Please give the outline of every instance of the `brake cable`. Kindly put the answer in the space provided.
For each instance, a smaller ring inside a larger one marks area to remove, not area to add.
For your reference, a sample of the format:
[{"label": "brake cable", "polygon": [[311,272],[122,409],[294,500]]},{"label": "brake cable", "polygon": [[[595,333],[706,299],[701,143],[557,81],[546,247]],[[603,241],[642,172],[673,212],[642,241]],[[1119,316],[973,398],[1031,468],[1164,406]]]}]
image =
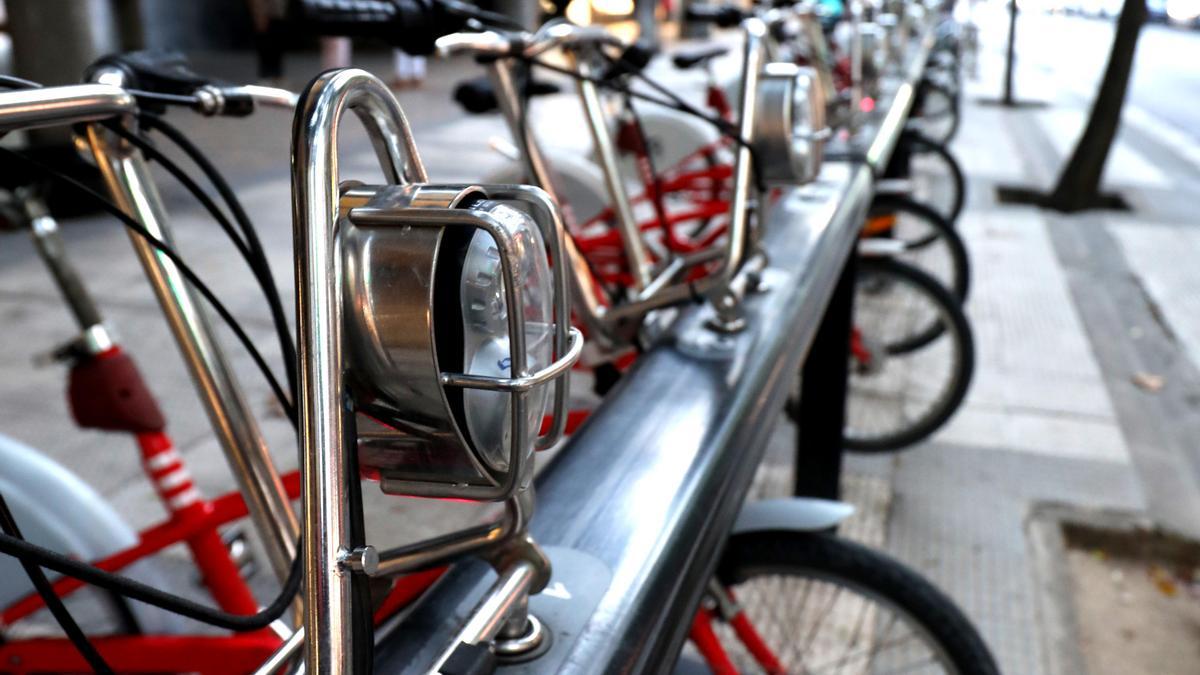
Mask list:
[{"label": "brake cable", "polygon": [[[79,626],[54,590],[41,567],[23,558],[17,558],[20,564],[49,611],[63,630],[69,640],[95,673],[102,675],[112,675],[113,671]],[[24,541],[18,525],[2,495],[0,495],[0,529],[4,534]]]},{"label": "brake cable", "polygon": [[272,390],[290,420],[296,419],[295,405],[290,401],[259,351],[235,317],[172,247],[156,237],[130,216],[102,195],[75,179],[33,158],[0,146],[0,156],[22,162],[44,176],[60,182],[96,203],[100,208],[119,220],[128,228],[173,262],[184,276],[209,304],[226,324],[249,354]]},{"label": "brake cable", "polygon": [[146,127],[160,132],[184,152],[197,166],[209,181],[225,203],[244,239],[238,237],[230,221],[209,196],[177,163],[153,146],[145,137],[115,124],[109,127],[139,148],[147,157],[161,165],[186,188],[209,213],[232,241],[254,276],[266,300],[279,343],[291,401],[296,401],[296,382],[297,360],[295,347],[272,272],[254,226],[229,185],[208,158],[177,129],[156,115],[145,113],[138,118]]},{"label": "brake cable", "polygon": [[[695,117],[714,126],[721,135],[726,137],[749,152],[755,185],[761,191],[765,192],[767,188],[761,177],[758,156],[752,144],[741,136],[731,123],[721,118],[709,115],[691,105],[650,78],[639,72],[633,72],[636,77],[663,94],[667,98],[661,98],[634,90],[609,78],[589,76],[550,63],[536,57],[518,57],[540,67],[578,80],[591,82],[599,87],[627,95],[631,98],[648,102]],[[614,58],[601,52],[603,57],[613,63],[624,65],[629,63],[622,57]]]},{"label": "brake cable", "polygon": [[293,559],[292,566],[280,592],[272,602],[254,615],[239,615],[212,608],[184,597],[165,592],[124,576],[112,573],[9,534],[0,534],[0,552],[118,594],[212,626],[238,632],[252,631],[267,627],[288,609],[301,585],[302,573],[299,556]]}]

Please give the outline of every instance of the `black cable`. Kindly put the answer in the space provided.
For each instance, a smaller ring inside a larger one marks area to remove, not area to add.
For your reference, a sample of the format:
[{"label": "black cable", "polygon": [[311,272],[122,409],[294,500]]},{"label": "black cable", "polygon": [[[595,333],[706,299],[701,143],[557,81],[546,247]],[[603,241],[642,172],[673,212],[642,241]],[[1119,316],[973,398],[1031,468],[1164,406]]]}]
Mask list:
[{"label": "black cable", "polygon": [[48,178],[59,181],[92,200],[105,211],[112,215],[174,263],[181,273],[208,302],[239,340],[263,375],[293,425],[297,423],[296,409],[271,371],[263,357],[239,323],[209,288],[181,258],[172,248],[156,237],[130,216],[102,195],[73,178],[39,161],[0,146],[0,156],[23,162]]},{"label": "black cable", "polygon": [[241,229],[247,245],[250,250],[260,262],[263,277],[260,281],[276,326],[293,401],[296,401],[296,375],[298,371],[296,349],[272,272],[256,230],[237,196],[224,177],[203,152],[188,139],[184,133],[160,117],[152,115],[143,115],[141,121],[149,129],[162,133],[186,154],[205,175],[221,197],[232,216]]},{"label": "black cable", "polygon": [[[61,598],[57,595],[42,569],[38,566],[24,559],[18,559],[38,594],[69,640],[95,673],[102,675],[112,675],[113,671],[84,633],[65,606]],[[4,534],[17,539],[23,540],[18,524],[2,495],[0,495],[0,529]]]},{"label": "black cable", "polygon": [[125,128],[119,123],[114,122],[103,125],[136,147],[150,160],[158,163],[188,191],[213,218],[230,239],[248,265],[254,266],[251,252],[247,244],[209,195],[185,172],[175,162],[160,151],[144,137]]},{"label": "black cable", "polygon": [[482,9],[474,5],[454,0],[439,0],[438,4],[449,14],[463,18],[474,19],[482,23],[515,31],[524,31],[525,27],[519,22],[505,15]]},{"label": "black cable", "polygon": [[125,597],[216,627],[239,632],[253,631],[266,627],[281,616],[291,605],[301,585],[302,573],[299,554],[293,561],[291,569],[278,596],[266,607],[254,615],[239,615],[226,612],[154,588],[130,578],[108,572],[89,564],[31,543],[21,538],[7,534],[0,534],[0,552],[118,594]]},{"label": "black cable", "polygon": [[[296,360],[295,349],[277,290],[264,253],[251,223],[243,210],[231,207],[242,234],[240,238],[233,225],[208,194],[173,160],[154,147],[147,139],[122,127],[117,123],[108,127],[137,147],[150,159],[160,164],[188,190],[210,214],[234,244],[250,269],[266,299],[279,342],[292,401],[296,400],[295,380]],[[213,183],[213,175],[219,176],[212,164],[206,162],[207,167],[213,171],[212,175],[201,165],[201,169]],[[236,204],[236,198],[223,180],[219,178],[230,195],[222,197],[228,205],[231,197]],[[149,115],[143,115],[142,120],[156,119]],[[199,154],[199,148],[191,147]]]},{"label": "black cable", "polygon": [[[214,186],[239,224],[244,240],[238,237],[228,220],[207,195],[177,164],[160,152],[144,139],[117,124],[110,124],[106,126],[138,147],[150,158],[157,161],[183,185],[215,219],[239,251],[259,283],[267,300],[280,344],[290,396],[287,401],[281,395],[272,375],[267,378],[285,411],[294,410],[294,402],[297,398],[296,385],[297,360],[296,351],[272,274],[256,232],[250,220],[228,184],[203,153],[178,130],[164,121],[146,113],[139,117],[148,126],[164,133],[193,160]],[[194,103],[196,98],[136,90],[128,90],[140,98],[158,98],[162,101],[185,104]],[[12,76],[0,76],[0,85],[20,89],[36,89],[44,86],[36,82]],[[265,368],[265,361],[259,356],[256,361],[261,360],[260,368]],[[292,412],[289,416],[295,426],[296,416]],[[94,197],[107,201],[102,196],[92,193]]]},{"label": "black cable", "polygon": [[[762,178],[758,156],[752,144],[742,137],[734,125],[727,120],[704,113],[669,91],[640,72],[635,73],[641,80],[662,91],[668,98],[663,99],[632,90],[629,86],[609,78],[601,78],[586,76],[569,69],[560,67],[537,58],[533,57],[524,59],[538,66],[579,80],[587,81],[616,92],[625,94],[633,98],[656,104],[700,119],[714,126],[720,134],[728,138],[749,151],[753,178],[755,185],[760,191],[765,192],[767,187]],[[614,60],[605,55],[609,60],[618,63],[624,63],[621,59]]]},{"label": "black cable", "polygon": [[44,88],[42,84],[29,80],[9,75],[0,75],[0,86],[15,89],[37,89]]},{"label": "black cable", "polygon": [[160,92],[156,92],[129,88],[125,88],[126,92],[132,95],[138,100],[161,104],[181,106],[192,108],[198,106],[200,101],[196,96],[175,94]]}]

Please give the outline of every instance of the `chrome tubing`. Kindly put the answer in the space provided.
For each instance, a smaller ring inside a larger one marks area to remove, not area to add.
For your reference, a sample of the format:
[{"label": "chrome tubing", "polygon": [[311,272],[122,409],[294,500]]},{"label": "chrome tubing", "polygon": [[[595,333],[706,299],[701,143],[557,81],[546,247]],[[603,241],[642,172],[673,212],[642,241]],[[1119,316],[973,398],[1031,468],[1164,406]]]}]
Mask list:
[{"label": "chrome tubing", "polygon": [[509,541],[512,537],[526,529],[529,513],[532,509],[532,491],[527,491],[506,501],[504,514],[497,522],[479,526],[417,543],[380,552],[378,566],[372,576],[386,577],[447,564],[462,557],[498,547]]},{"label": "chrome tubing", "polygon": [[437,673],[461,644],[477,645],[489,642],[499,634],[509,616],[523,605],[538,578],[538,570],[530,561],[520,560],[504,571],[471,612],[470,618],[455,636],[428,672]]},{"label": "chrome tubing", "polygon": [[133,96],[118,85],[93,83],[67,86],[17,90],[0,94],[0,131],[7,131],[69,125],[79,123],[100,121],[136,112],[137,105]]},{"label": "chrome tubing", "polygon": [[[669,265],[655,278],[649,278],[640,288],[652,287],[659,290],[652,296],[641,291],[631,302],[609,307],[600,299],[586,261],[568,236],[566,257],[572,261],[572,301],[589,332],[589,338],[595,337],[602,348],[612,343],[620,323],[638,319],[653,310],[708,295],[719,297],[733,278],[743,259],[748,238],[748,212],[751,200],[753,162],[750,149],[741,142],[735,155],[734,196],[722,264],[719,270],[691,283],[669,283],[680,271],[676,265]],[[512,78],[513,58],[494,59],[489,70],[499,104],[531,177],[559,203],[554,176],[536,139],[521,123],[526,119]],[[746,142],[752,141],[755,110],[755,93],[763,63],[767,28],[764,22],[755,17],[742,22],[745,35],[741,101],[739,107],[738,134]],[[438,39],[441,53],[469,52],[494,55],[505,53],[504,37],[494,33],[458,34]],[[628,238],[622,231],[622,242],[635,241],[641,244],[640,235]],[[589,33],[585,42],[597,42]],[[626,251],[631,260],[635,257],[627,246]],[[564,38],[559,44],[573,44]],[[581,81],[580,95],[586,95]]]},{"label": "chrome tubing", "polygon": [[299,400],[303,509],[306,659],[309,674],[347,674],[352,664],[352,634],[350,622],[350,572],[340,564],[350,550],[347,495],[352,477],[346,471],[343,421],[344,409],[341,260],[336,242],[339,205],[337,158],[339,124],[346,109],[356,112],[371,138],[385,174],[392,183],[428,181],[403,112],[387,87],[376,77],[359,69],[343,69],[320,74],[301,99],[293,130],[293,210],[295,245],[299,372]]},{"label": "chrome tubing", "polygon": [[294,672],[280,670],[288,664],[300,650],[305,641],[305,630],[302,626],[297,628],[279,648],[260,666],[254,671],[253,675],[273,675],[283,672]]},{"label": "chrome tubing", "polygon": [[[521,99],[517,92],[513,77],[514,60],[510,58],[494,60],[487,71],[495,89],[498,103],[514,141],[520,150],[529,177],[557,204],[562,204],[556,185],[557,181],[536,138],[522,123],[524,116]],[[594,339],[602,348],[612,344],[611,330],[604,319],[608,306],[598,293],[595,281],[591,274],[586,260],[576,247],[573,237],[564,236],[565,260],[569,261],[569,271],[571,275],[571,301],[588,331],[589,339]]]},{"label": "chrome tubing", "polygon": [[850,45],[850,107],[848,121],[852,130],[856,129],[861,115],[861,103],[864,95],[863,76],[863,46],[861,25],[863,20],[862,15],[863,11],[862,0],[850,0],[849,7],[851,32]]},{"label": "chrome tubing", "polygon": [[[286,579],[295,557],[299,526],[262,434],[206,316],[177,265],[143,239],[130,231],[129,236],[175,338],[256,527],[261,534],[274,571],[280,579]],[[138,151],[107,130],[93,124],[87,128],[87,139],[96,163],[116,204],[158,239],[170,244],[172,240],[168,217],[147,163]],[[123,81],[123,75],[114,69],[97,73],[110,90]]]},{"label": "chrome tubing", "polygon": [[[629,320],[640,317],[652,310],[704,296],[714,301],[724,294],[744,260],[749,236],[749,211],[751,203],[753,160],[749,145],[753,140],[757,88],[765,54],[766,25],[761,19],[751,17],[742,22],[745,39],[743,49],[742,85],[737,132],[739,136],[732,177],[734,188],[727,235],[720,268],[694,282],[669,284],[661,278],[652,280],[650,285],[661,289],[654,295],[610,308],[606,313],[605,320],[611,325],[621,320]],[[675,277],[680,270],[669,264],[659,277]]]},{"label": "chrome tubing", "polygon": [[908,120],[915,99],[916,89],[923,75],[924,66],[935,43],[933,27],[926,27],[914,55],[910,50],[910,58],[904,71],[903,80],[897,87],[884,116],[880,122],[866,152],[866,160],[876,174],[880,174],[885,170]]},{"label": "chrome tubing", "polygon": [[595,74],[586,54],[573,50],[569,50],[580,78],[575,81],[594,146],[594,155],[601,169],[616,218],[616,228],[621,239],[632,276],[635,294],[643,290],[651,281],[652,264],[638,223],[635,217],[627,189],[619,170],[616,153],[596,84],[592,79]]}]

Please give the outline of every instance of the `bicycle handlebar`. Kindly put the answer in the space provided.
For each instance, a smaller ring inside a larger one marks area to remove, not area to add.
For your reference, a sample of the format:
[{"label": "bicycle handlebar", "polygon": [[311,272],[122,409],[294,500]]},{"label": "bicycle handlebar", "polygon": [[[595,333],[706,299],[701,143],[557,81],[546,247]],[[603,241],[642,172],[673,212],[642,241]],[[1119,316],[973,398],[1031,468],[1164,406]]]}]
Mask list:
[{"label": "bicycle handlebar", "polygon": [[751,15],[751,13],[738,7],[730,5],[719,5],[689,4],[685,14],[687,20],[713,24],[723,28],[729,28],[737,26],[745,19]]},{"label": "bicycle handlebar", "polygon": [[554,21],[544,25],[534,33],[490,31],[474,32],[458,32],[440,37],[435,41],[437,52],[442,55],[468,53],[483,56],[520,56],[532,58],[557,47],[578,47],[587,45],[610,46],[626,49],[628,44],[600,27],[592,26],[580,26],[561,21]]},{"label": "bicycle handlebar", "polygon": [[106,84],[83,84],[67,86],[17,90],[0,93],[0,131],[69,125],[84,122],[96,122],[137,111],[137,103],[132,94],[122,88]]}]

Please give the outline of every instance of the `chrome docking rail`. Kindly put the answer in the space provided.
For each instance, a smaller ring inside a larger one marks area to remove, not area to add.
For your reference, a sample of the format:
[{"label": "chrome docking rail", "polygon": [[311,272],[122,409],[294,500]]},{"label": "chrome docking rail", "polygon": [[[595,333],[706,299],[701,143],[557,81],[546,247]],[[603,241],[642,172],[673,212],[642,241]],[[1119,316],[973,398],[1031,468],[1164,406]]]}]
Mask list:
[{"label": "chrome docking rail", "polygon": [[[530,662],[501,666],[501,672],[663,672],[672,668],[723,544],[739,511],[784,400],[809,349],[858,234],[872,192],[869,172],[861,165],[829,164],[815,183],[788,191],[771,206],[762,242],[770,261],[756,273],[761,289],[746,292],[746,330],[722,335],[705,326],[714,313],[708,305],[687,306],[536,480],[537,506],[530,530],[552,559],[554,574],[546,591],[530,599],[530,611],[546,624],[553,639],[546,654]],[[456,566],[400,626],[378,640],[377,672],[415,672],[433,663],[446,648],[446,640],[495,577],[484,564],[471,562]]]}]

